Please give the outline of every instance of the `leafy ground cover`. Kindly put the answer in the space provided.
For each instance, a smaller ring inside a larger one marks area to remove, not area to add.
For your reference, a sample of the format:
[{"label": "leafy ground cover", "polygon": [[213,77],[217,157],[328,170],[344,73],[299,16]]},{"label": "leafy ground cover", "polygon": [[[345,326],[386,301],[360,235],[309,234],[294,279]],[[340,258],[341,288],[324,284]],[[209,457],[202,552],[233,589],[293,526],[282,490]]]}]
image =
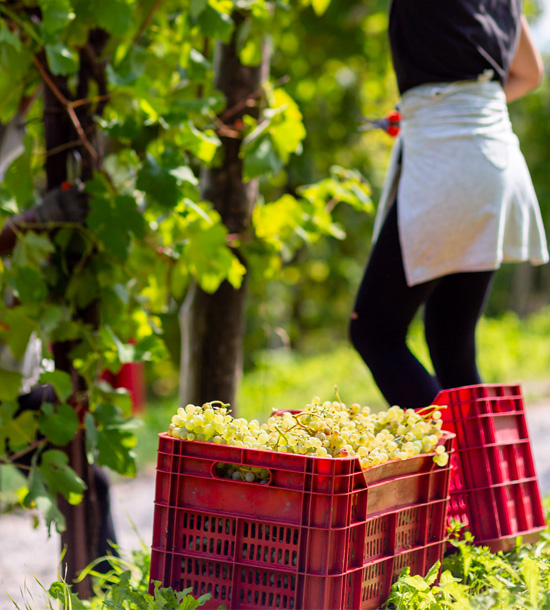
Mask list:
[{"label": "leafy ground cover", "polygon": [[518,610],[537,609],[542,610],[550,608],[550,530],[546,529],[542,534],[539,542],[524,546],[519,538],[515,549],[509,552],[491,553],[487,547],[475,546],[472,536],[467,532],[459,539],[458,529],[450,535],[455,552],[447,554],[442,563],[434,565],[425,577],[411,576],[409,568],[404,569],[399,579],[394,585],[385,606],[389,610],[417,609],[436,610],[454,609],[459,610]]},{"label": "leafy ground cover", "polygon": [[[404,568],[383,606],[383,610],[544,610],[550,608],[550,528],[544,531],[537,543],[525,545],[518,539],[516,548],[509,552],[491,553],[487,547],[474,546],[471,534],[456,529],[450,534],[454,549],[444,557],[442,564],[436,563],[426,576],[411,576],[409,568]],[[145,546],[125,558],[110,558],[112,569],[107,575],[98,574],[91,565],[83,575],[92,574],[95,579],[94,598],[82,601],[62,578],[42,589],[47,600],[39,606],[31,599],[22,606],[13,601],[14,607],[20,610],[56,609],[93,610],[108,608],[115,610],[194,610],[210,598],[207,594],[195,600],[191,590],[176,592],[157,583],[154,595],[148,592],[150,556]]]},{"label": "leafy ground cover", "polygon": [[80,579],[89,575],[94,578],[94,597],[88,600],[81,600],[62,577],[48,587],[42,586],[45,601],[41,601],[40,606],[33,600],[24,602],[24,607],[12,600],[15,608],[19,610],[57,610],[61,608],[65,610],[98,610],[108,608],[112,610],[194,610],[204,604],[211,596],[207,595],[196,598],[191,595],[191,590],[175,591],[171,588],[160,587],[160,583],[156,583],[154,592],[149,593],[150,554],[145,546],[135,551],[127,558],[110,557],[111,570],[103,575],[94,569],[100,558],[81,573]]}]

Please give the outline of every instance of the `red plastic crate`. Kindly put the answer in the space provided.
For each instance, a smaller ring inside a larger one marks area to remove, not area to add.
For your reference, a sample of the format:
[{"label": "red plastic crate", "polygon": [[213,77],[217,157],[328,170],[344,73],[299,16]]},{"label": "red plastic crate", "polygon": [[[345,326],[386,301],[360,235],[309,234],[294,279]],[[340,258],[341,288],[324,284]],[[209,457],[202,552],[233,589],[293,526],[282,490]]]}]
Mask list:
[{"label": "red plastic crate", "polygon": [[454,519],[466,525],[475,538],[476,543],[488,546],[494,551],[512,548],[518,535],[525,541],[534,541],[546,526],[526,421],[522,394],[520,385],[483,384],[441,391],[434,404],[449,406],[442,411],[444,429],[456,434],[455,451],[451,460],[452,464],[448,520]]},{"label": "red plastic crate", "polygon": [[[159,440],[151,569],[151,578],[177,590],[192,587],[195,596],[210,592],[213,597],[205,608],[216,608],[223,603],[230,610],[239,608],[340,609],[375,609],[383,602],[400,571],[410,560],[413,573],[424,574],[443,555],[450,469],[436,466],[430,454],[392,462],[363,471],[357,458],[321,458],[180,440],[161,434]],[[218,478],[215,465],[220,462],[267,468],[271,474],[268,484],[251,483]],[[451,449],[453,434],[445,437],[446,448]]]}]

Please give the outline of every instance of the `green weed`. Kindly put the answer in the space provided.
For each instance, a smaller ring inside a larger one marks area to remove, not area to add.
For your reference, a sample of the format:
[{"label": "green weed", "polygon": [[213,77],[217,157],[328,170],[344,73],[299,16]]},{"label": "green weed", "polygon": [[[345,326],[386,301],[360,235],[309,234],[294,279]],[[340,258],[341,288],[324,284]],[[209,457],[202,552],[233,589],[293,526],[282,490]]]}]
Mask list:
[{"label": "green weed", "polygon": [[[392,587],[390,595],[384,606],[387,610],[401,610],[413,608],[420,610],[444,610],[448,609],[463,610],[550,610],[550,530],[543,531],[539,543],[523,545],[518,537],[516,548],[509,552],[492,553],[487,547],[474,545],[472,535],[467,531],[459,538],[458,528],[451,533],[451,541],[456,550],[444,558],[441,566],[437,563],[424,578],[420,576],[411,576],[409,568],[404,568],[399,578]],[[436,581],[441,567],[441,577]]]},{"label": "green weed", "polygon": [[[91,564],[81,573],[79,580],[89,577],[94,581],[94,595],[91,599],[81,600],[64,578],[58,574],[58,580],[47,588],[39,583],[45,598],[40,604],[28,593],[23,607],[10,598],[17,610],[104,610],[108,608],[112,610],[194,610],[202,606],[212,597],[209,593],[196,598],[192,594],[192,589],[176,591],[169,587],[162,587],[160,582],[155,582],[153,594],[149,592],[150,552],[143,544],[140,549],[133,551],[128,559],[111,556],[100,558]],[[112,568],[105,574],[99,573],[94,569],[97,564],[106,559]],[[219,610],[225,610],[225,606],[219,606]]]}]

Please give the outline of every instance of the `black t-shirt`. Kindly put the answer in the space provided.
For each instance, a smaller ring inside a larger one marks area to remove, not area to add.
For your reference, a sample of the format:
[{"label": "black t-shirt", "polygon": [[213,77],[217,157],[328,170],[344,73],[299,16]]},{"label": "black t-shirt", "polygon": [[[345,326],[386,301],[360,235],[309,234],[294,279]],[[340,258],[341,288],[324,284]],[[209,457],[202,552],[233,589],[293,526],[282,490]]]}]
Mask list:
[{"label": "black t-shirt", "polygon": [[417,85],[439,82],[451,82],[474,79],[490,68],[494,73],[493,79],[504,83],[516,46],[522,9],[520,0],[393,0],[390,12],[389,35],[394,67],[400,92],[404,92]]}]

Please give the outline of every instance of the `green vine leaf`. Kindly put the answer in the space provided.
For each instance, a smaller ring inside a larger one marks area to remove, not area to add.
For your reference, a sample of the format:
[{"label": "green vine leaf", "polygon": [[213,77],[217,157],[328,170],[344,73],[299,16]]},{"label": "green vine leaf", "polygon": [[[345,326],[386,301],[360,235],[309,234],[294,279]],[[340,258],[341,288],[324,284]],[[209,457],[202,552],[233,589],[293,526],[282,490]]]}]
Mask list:
[{"label": "green vine leaf", "polygon": [[206,8],[208,4],[208,0],[191,0],[190,10],[190,14],[193,18],[197,18]]},{"label": "green vine leaf", "polygon": [[194,125],[192,121],[186,121],[181,125],[177,140],[181,147],[189,151],[198,159],[206,164],[210,164],[213,160],[216,152],[220,145],[220,139],[212,132],[201,131]]},{"label": "green vine leaf", "polygon": [[113,35],[118,36],[128,31],[132,23],[132,6],[125,0],[94,0],[93,5],[93,14],[96,21],[97,25]]},{"label": "green vine leaf", "polygon": [[37,269],[48,260],[50,254],[54,253],[54,247],[52,243],[46,235],[29,231],[19,237],[12,256],[12,260],[14,265],[21,268],[29,266]]},{"label": "green vine leaf", "polygon": [[[79,308],[84,308],[99,298],[99,288],[97,276],[89,268],[84,270],[72,276],[67,287],[66,294],[67,299],[75,304]],[[116,245],[108,243],[112,253],[120,260],[123,260],[126,253],[124,246],[126,242],[126,235],[124,232],[123,243],[118,242]],[[118,226],[105,230],[109,236],[116,237]],[[102,231],[97,231],[97,237],[103,237]]]},{"label": "green vine leaf", "polygon": [[204,55],[195,49],[191,49],[190,51],[187,69],[187,75],[192,82],[200,82],[205,80],[208,72],[212,70],[212,63],[206,59]]},{"label": "green vine leaf", "polygon": [[47,484],[49,490],[52,495],[59,493],[72,505],[79,504],[82,499],[86,487],[84,482],[68,464],[68,457],[64,452],[54,449],[45,451],[41,455],[38,470],[42,475]]},{"label": "green vine leaf", "polygon": [[132,419],[128,420],[124,417],[122,412],[118,407],[108,404],[99,404],[93,413],[97,428],[97,463],[110,468],[120,474],[133,477],[136,473],[135,453],[131,450],[136,446],[137,440],[132,430],[139,426],[140,422]]},{"label": "green vine leaf", "polygon": [[54,75],[67,76],[74,74],[78,71],[79,66],[78,55],[61,42],[58,42],[54,44],[47,44],[45,48],[48,65]]},{"label": "green vine leaf", "polygon": [[37,416],[36,412],[27,410],[22,412],[17,416],[13,415],[11,419],[7,421],[3,428],[3,435],[7,440],[9,446],[12,451],[16,452],[24,449],[34,440],[37,427]]},{"label": "green vine leaf", "polygon": [[122,364],[133,362],[135,359],[135,345],[129,343],[127,344],[120,340],[109,326],[105,326],[101,331],[114,345],[118,356],[118,361]]},{"label": "green vine leaf", "polygon": [[234,23],[230,15],[217,11],[214,7],[209,4],[203,7],[203,8],[198,15],[197,20],[204,34],[214,39],[218,39],[225,43],[229,43],[234,27]]},{"label": "green vine leaf", "polygon": [[296,198],[288,194],[271,203],[257,206],[253,213],[253,219],[256,235],[261,239],[265,240],[274,244],[278,249],[282,249],[284,244],[289,241],[292,236],[301,225],[303,212],[302,207]]},{"label": "green vine leaf", "polygon": [[28,344],[30,338],[32,334],[36,329],[36,324],[30,315],[26,306],[22,305],[8,310],[5,314],[4,318],[4,322],[9,329],[7,335],[6,341],[10,348],[13,355],[16,360],[20,360],[24,357]]},{"label": "green vine leaf", "polygon": [[102,196],[94,197],[90,203],[90,211],[88,215],[88,227],[101,243],[104,249],[120,261],[126,260],[129,253],[132,232],[137,237],[142,238],[144,234],[144,221],[142,216],[139,212],[134,198],[126,195],[119,195],[113,199]]},{"label": "green vine leaf", "polygon": [[75,17],[71,4],[68,0],[39,0],[39,4],[42,14],[42,24],[47,35],[55,34],[66,27]]},{"label": "green vine leaf", "polygon": [[180,97],[182,93],[175,92],[170,100],[169,109],[163,117],[166,122],[170,125],[178,126],[184,121],[190,120],[195,115],[206,117],[210,117],[222,111],[225,105],[225,100],[219,92],[200,99],[194,98],[189,99],[185,97]]},{"label": "green vine leaf", "polygon": [[69,307],[50,304],[43,304],[42,311],[38,324],[42,332],[49,333],[53,331],[62,323],[70,317],[70,311]]},{"label": "green vine leaf", "polygon": [[166,345],[162,339],[157,335],[151,334],[141,340],[135,345],[134,356],[136,361],[154,362],[163,360],[167,355]]},{"label": "green vine leaf", "polygon": [[132,45],[126,54],[118,64],[114,65],[109,64],[107,67],[107,73],[110,83],[118,88],[133,83],[144,73],[148,56],[147,50],[139,45]]},{"label": "green vine leaf", "polygon": [[4,179],[4,186],[15,199],[20,207],[24,207],[31,201],[34,192],[32,180],[28,179],[33,174],[31,164],[33,153],[33,138],[27,135],[23,139],[22,143],[23,147],[22,152],[12,161],[7,170]]},{"label": "green vine leaf", "polygon": [[74,438],[79,426],[79,420],[73,408],[69,405],[64,403],[60,404],[55,407],[51,403],[47,403],[42,406],[42,412],[39,423],[39,430],[45,437],[55,445],[59,446],[63,446],[67,444]]},{"label": "green vine leaf", "polygon": [[21,303],[40,303],[45,300],[48,294],[48,289],[43,275],[36,268],[28,267],[18,267],[12,277],[12,285],[15,294]]},{"label": "green vine leaf", "polygon": [[157,161],[151,154],[147,154],[144,162],[137,176],[136,187],[144,192],[159,204],[166,207],[174,207],[179,200],[180,196],[177,179],[170,171],[175,168],[166,167]]},{"label": "green vine leaf", "polygon": [[210,293],[215,292],[224,279],[231,279],[233,287],[238,288],[246,271],[245,267],[237,260],[227,247],[226,242],[227,229],[220,223],[216,223],[204,228],[200,223],[195,223],[190,226],[190,235],[183,254],[183,260],[203,290]]},{"label": "green vine leaf", "polygon": [[266,134],[254,140],[250,145],[243,145],[242,154],[244,157],[244,177],[247,182],[257,177],[271,175],[275,176],[279,174],[283,168],[283,164],[282,160],[276,151],[271,138],[270,134]]},{"label": "green vine leaf", "polygon": [[64,532],[66,528],[65,518],[57,506],[57,499],[54,494],[49,489],[47,479],[38,467],[34,467],[30,473],[28,481],[28,491],[23,500],[23,505],[27,507],[32,507],[37,506],[44,518],[48,531],[50,535],[52,525],[55,525],[56,531],[60,534]]},{"label": "green vine leaf", "polygon": [[31,67],[33,59],[33,54],[29,48],[21,42],[21,38],[17,36],[17,43],[14,37],[17,35],[13,34],[2,19],[0,23],[0,119],[6,123],[18,112],[20,101],[25,91],[25,84],[21,76],[28,73]]},{"label": "green vine leaf", "polygon": [[282,110],[273,120],[270,129],[271,138],[279,156],[285,165],[288,162],[291,153],[300,154],[302,150],[302,142],[306,136],[306,130],[303,123],[303,117],[295,101],[283,89],[276,89],[273,93],[273,107],[266,113]]},{"label": "green vine leaf", "polygon": [[67,401],[73,393],[73,386],[71,376],[63,370],[56,370],[54,371],[49,371],[41,373],[39,380],[41,384],[48,384],[52,386],[58,399],[63,402]]}]

